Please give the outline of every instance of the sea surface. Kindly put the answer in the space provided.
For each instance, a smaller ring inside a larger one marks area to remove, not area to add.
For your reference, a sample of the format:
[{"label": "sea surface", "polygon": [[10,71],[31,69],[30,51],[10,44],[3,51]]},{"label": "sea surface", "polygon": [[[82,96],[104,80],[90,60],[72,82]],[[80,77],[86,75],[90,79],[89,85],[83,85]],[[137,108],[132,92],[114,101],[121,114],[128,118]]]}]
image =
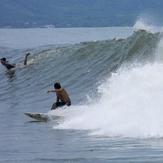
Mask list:
[{"label": "sea surface", "polygon": [[[115,163],[132,163],[163,162],[163,70],[163,47],[162,32],[143,29],[136,29],[132,27],[107,27],[103,28],[45,28],[23,29],[0,29],[0,57],[6,57],[9,62],[17,64],[16,69],[7,72],[1,64],[0,69],[0,163],[57,163],[62,162],[69,163],[73,162],[92,163],[106,162]],[[56,98],[54,93],[47,94],[48,89],[53,89],[54,80],[59,80],[61,84],[69,93],[72,101],[72,107],[64,107],[54,111],[50,111],[51,105],[55,102]],[[40,112],[52,115],[58,114],[59,118],[55,120],[51,120],[47,122],[35,122],[24,114],[24,112]],[[23,67],[23,61],[24,57],[27,52],[31,53],[28,59],[28,65]]]}]

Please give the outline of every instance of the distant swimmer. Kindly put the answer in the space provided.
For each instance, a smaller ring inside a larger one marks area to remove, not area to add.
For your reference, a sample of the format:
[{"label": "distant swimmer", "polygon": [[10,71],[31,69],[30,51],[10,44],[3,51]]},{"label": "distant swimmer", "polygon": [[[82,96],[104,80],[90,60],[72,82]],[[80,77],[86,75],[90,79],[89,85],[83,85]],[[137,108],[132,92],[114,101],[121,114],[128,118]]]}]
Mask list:
[{"label": "distant swimmer", "polygon": [[70,106],[71,105],[71,101],[68,94],[64,88],[62,88],[59,82],[55,82],[54,85],[54,90],[50,90],[46,93],[53,92],[57,93],[56,94],[56,98],[57,96],[56,102],[52,105],[51,110],[53,110],[57,108],[57,107],[61,107],[65,105]]},{"label": "distant swimmer", "polygon": [[[6,58],[1,58],[0,61],[2,65],[6,67],[7,70],[9,70],[16,67],[16,64],[10,64],[9,61],[6,60]],[[27,65],[27,59],[30,54],[31,53],[27,53],[25,56],[24,63],[24,65]]]}]

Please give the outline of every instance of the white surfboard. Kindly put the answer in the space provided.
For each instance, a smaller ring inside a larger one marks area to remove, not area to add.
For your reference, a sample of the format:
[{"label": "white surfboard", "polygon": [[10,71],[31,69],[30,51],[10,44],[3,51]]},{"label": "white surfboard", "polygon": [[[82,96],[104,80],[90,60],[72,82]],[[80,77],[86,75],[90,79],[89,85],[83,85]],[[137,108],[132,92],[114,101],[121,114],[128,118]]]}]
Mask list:
[{"label": "white surfboard", "polygon": [[29,117],[35,120],[40,121],[46,121],[50,120],[50,116],[49,118],[48,114],[44,113],[38,113],[34,112],[36,113],[32,112],[25,112],[24,114]]},{"label": "white surfboard", "polygon": [[46,113],[31,112],[25,112],[24,114],[29,117],[33,119],[33,120],[40,121],[44,121],[45,122],[51,120],[56,121],[56,123],[58,123],[62,121],[64,119],[63,116],[57,115]]}]

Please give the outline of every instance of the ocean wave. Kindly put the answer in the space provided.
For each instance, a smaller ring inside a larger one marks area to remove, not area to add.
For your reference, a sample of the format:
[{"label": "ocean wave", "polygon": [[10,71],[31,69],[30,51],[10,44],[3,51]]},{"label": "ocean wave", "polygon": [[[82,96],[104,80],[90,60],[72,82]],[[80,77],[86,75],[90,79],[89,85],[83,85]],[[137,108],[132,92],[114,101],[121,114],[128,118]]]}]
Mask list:
[{"label": "ocean wave", "polygon": [[[92,134],[112,136],[137,137],[163,137],[162,124],[162,120],[160,116],[162,113],[161,109],[162,103],[162,94],[161,90],[163,81],[162,77],[163,69],[162,63],[158,63],[161,53],[162,46],[161,33],[151,33],[144,30],[134,31],[132,35],[124,39],[116,39],[101,41],[84,42],[76,44],[57,45],[53,46],[43,47],[35,49],[30,49],[31,55],[28,61],[29,66],[21,69],[17,69],[14,80],[6,82],[4,76],[1,76],[0,87],[1,91],[0,96],[3,101],[7,103],[9,101],[15,103],[15,101],[23,101],[23,106],[30,108],[36,107],[39,102],[39,109],[49,108],[53,101],[51,96],[50,99],[45,93],[49,87],[53,86],[53,80],[60,80],[62,85],[67,89],[70,94],[72,101],[72,109],[69,109],[65,114],[65,121],[57,127],[62,128],[67,128],[83,130],[83,129],[90,130]],[[14,93],[14,97],[10,95]]]}]

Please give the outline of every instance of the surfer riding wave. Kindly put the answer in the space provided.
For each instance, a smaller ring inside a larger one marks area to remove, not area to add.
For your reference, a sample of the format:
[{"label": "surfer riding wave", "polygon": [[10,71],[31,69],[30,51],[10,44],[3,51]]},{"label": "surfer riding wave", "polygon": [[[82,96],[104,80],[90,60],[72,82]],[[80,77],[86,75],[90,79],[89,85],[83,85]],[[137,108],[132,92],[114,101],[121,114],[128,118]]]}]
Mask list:
[{"label": "surfer riding wave", "polygon": [[52,105],[51,110],[53,110],[59,107],[61,107],[65,105],[69,106],[71,105],[71,101],[69,96],[67,92],[64,88],[62,88],[59,82],[55,82],[54,85],[54,90],[50,90],[46,92],[48,93],[51,92],[55,92],[57,97],[56,102]]}]

